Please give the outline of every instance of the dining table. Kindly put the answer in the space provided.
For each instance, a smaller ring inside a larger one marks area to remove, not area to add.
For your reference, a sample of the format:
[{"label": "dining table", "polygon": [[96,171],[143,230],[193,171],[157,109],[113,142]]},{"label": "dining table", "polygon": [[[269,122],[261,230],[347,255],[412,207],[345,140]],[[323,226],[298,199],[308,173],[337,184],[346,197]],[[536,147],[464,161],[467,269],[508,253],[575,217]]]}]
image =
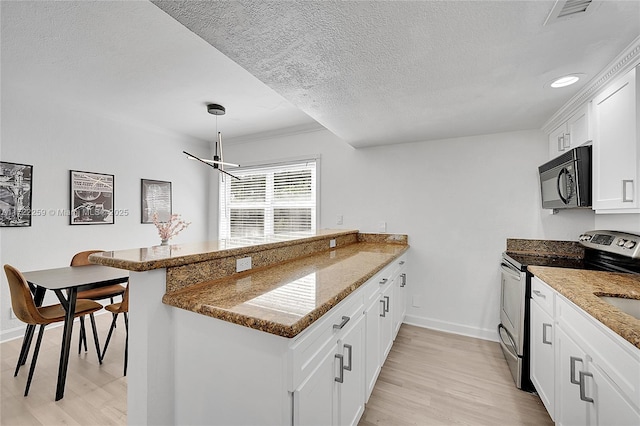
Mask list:
[{"label": "dining table", "polygon": [[[32,292],[36,306],[42,306],[46,290],[54,291],[66,313],[64,323],[60,356],[55,400],[57,401],[63,398],[64,394],[74,318],[78,291],[99,287],[127,282],[129,278],[129,271],[100,265],[88,265],[84,266],[73,266],[24,272],[23,274],[27,281]],[[26,330],[20,355],[19,362],[24,365],[35,329],[35,325],[28,325]]]}]

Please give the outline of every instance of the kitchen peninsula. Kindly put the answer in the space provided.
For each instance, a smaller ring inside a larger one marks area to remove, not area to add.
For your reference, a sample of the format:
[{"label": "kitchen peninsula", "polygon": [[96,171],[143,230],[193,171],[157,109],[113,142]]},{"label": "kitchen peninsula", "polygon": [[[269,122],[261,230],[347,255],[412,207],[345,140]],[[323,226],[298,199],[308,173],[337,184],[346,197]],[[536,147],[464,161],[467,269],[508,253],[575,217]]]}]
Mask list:
[{"label": "kitchen peninsula", "polygon": [[[164,246],[100,253],[91,257],[91,262],[130,270],[130,321],[128,393],[128,424],[298,424],[321,413],[349,423],[361,416],[365,398],[365,380],[374,382],[385,355],[376,358],[377,370],[365,371],[365,345],[382,345],[386,318],[390,318],[388,334],[391,342],[403,315],[403,288],[406,283],[404,267],[408,247],[406,234],[364,234],[354,230],[323,230],[315,233],[266,238]],[[365,324],[376,324],[375,339],[366,339]],[[357,401],[350,401],[355,386]],[[236,274],[248,264],[251,269]],[[324,383],[329,393],[321,393]],[[366,317],[369,303],[373,308]]]}]

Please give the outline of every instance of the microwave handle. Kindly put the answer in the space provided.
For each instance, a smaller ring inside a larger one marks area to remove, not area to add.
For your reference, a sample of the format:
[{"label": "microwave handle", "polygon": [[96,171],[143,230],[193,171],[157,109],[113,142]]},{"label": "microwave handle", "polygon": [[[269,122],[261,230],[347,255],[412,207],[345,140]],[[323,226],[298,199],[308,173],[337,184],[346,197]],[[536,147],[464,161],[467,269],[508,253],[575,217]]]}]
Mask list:
[{"label": "microwave handle", "polygon": [[[572,191],[572,187],[573,186],[569,185],[569,192],[570,193],[566,194],[566,199],[563,195],[561,188],[561,183],[562,179],[565,174],[567,175],[567,179],[571,179],[571,177],[570,173],[565,166],[559,173],[557,179],[557,189],[558,195],[560,199],[564,204],[568,204],[570,198],[573,196]],[[563,186],[567,187],[566,185]]]}]

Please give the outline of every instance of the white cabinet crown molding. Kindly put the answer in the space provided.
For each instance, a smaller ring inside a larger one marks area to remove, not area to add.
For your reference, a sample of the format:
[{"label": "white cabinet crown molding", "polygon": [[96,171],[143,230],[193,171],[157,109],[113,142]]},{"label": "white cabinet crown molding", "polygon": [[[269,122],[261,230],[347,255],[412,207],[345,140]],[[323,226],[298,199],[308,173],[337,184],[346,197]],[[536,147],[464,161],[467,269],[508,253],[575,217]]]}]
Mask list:
[{"label": "white cabinet crown molding", "polygon": [[625,49],[602,71],[596,76],[582,89],[564,105],[543,125],[542,130],[548,134],[562,124],[580,107],[591,99],[610,82],[619,76],[626,74],[629,70],[640,64],[640,36],[639,36]]}]

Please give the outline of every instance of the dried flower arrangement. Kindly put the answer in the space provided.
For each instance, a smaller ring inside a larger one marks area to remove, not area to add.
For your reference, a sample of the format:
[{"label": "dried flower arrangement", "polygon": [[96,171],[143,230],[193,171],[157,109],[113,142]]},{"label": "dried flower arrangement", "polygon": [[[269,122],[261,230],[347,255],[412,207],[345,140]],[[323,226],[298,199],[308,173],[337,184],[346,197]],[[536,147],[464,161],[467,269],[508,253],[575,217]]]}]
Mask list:
[{"label": "dried flower arrangement", "polygon": [[167,244],[169,239],[175,236],[183,230],[187,228],[192,222],[187,222],[182,219],[179,214],[172,214],[170,219],[166,222],[160,222],[158,219],[158,214],[154,213],[152,217],[153,222],[157,229],[159,235],[161,239],[162,244]]}]

